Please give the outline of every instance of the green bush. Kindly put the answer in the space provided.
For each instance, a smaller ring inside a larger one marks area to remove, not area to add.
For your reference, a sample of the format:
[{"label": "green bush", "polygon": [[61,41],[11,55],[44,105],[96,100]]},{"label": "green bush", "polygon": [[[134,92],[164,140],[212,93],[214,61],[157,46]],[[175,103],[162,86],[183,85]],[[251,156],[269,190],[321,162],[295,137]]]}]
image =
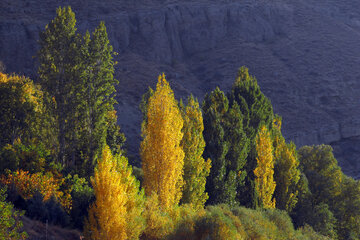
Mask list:
[{"label": "green bush", "polygon": [[192,239],[207,239],[211,240],[234,239],[250,239],[265,240],[269,239],[284,240],[292,239],[296,240],[317,239],[329,239],[317,233],[311,227],[307,226],[298,230],[295,229],[289,215],[284,211],[275,209],[269,210],[255,210],[242,207],[236,207],[231,209],[226,205],[218,205],[216,206],[209,206],[203,211],[198,212],[192,215],[185,220],[179,222],[175,230],[168,238],[169,240]]},{"label": "green bush", "polygon": [[12,204],[5,201],[6,199],[6,189],[0,189],[0,239],[11,239],[15,240],[20,239],[26,239],[27,235],[25,232],[21,231],[22,226],[22,222],[20,221],[20,217],[25,213],[14,210]]}]

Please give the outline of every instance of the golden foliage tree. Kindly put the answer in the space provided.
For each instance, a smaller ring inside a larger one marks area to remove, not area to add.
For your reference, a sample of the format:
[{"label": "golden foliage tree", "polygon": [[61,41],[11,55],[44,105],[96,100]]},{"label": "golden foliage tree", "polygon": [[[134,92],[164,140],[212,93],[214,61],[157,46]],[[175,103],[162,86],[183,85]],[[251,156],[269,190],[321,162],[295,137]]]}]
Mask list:
[{"label": "golden foliage tree", "polygon": [[275,181],[273,179],[274,171],[274,167],[273,148],[270,133],[268,129],[263,125],[260,130],[256,138],[257,166],[254,170],[255,177],[255,183],[256,189],[258,193],[259,199],[262,204],[263,208],[275,208],[275,199],[273,199],[273,195],[276,185]]},{"label": "golden foliage tree", "polygon": [[183,124],[183,120],[172,90],[165,78],[164,74],[159,76],[155,92],[150,97],[148,101],[146,122],[142,129],[143,140],[141,144],[141,150],[142,166],[144,174],[144,184],[146,196],[150,196],[153,192],[158,194],[160,204],[164,209],[168,209],[173,206],[179,203],[182,195],[183,177],[184,153],[180,145],[181,140],[183,136],[182,130]]},{"label": "golden foliage tree", "polygon": [[108,146],[103,149],[102,157],[98,162],[94,176],[91,180],[96,198],[95,203],[91,205],[89,212],[89,216],[86,220],[84,232],[87,239],[94,239],[111,240],[116,239],[120,240],[125,239],[138,239],[145,227],[144,219],[142,215],[144,210],[144,195],[143,191],[139,191],[139,183],[132,174],[132,169],[128,164],[127,159],[123,156],[119,155],[113,157]]},{"label": "golden foliage tree", "polygon": [[202,156],[205,148],[205,141],[203,135],[204,126],[202,114],[197,100],[192,95],[188,99],[188,104],[182,111],[184,122],[184,126],[183,131],[184,135],[181,144],[185,154],[184,163],[184,181],[185,183],[181,202],[192,204],[195,209],[203,208],[206,201],[209,197],[205,190],[206,179],[210,172],[211,164],[210,158],[206,161]]}]

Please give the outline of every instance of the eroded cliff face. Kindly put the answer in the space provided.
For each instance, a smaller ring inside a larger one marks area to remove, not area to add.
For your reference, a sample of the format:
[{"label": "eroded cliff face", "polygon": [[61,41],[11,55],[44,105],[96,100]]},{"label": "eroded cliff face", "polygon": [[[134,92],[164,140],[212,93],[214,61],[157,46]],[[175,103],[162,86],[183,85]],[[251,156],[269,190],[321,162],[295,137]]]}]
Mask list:
[{"label": "eroded cliff face", "polygon": [[136,157],[140,139],[141,114],[138,108],[142,94],[146,91],[148,86],[154,87],[158,74],[164,71],[178,97],[185,97],[191,93],[202,99],[205,93],[219,86],[224,90],[229,90],[235,78],[238,67],[245,65],[249,67],[251,73],[256,76],[263,91],[271,100],[277,113],[283,116],[283,130],[288,140],[293,140],[298,146],[325,143],[334,143],[336,156],[341,159],[344,170],[354,176],[360,176],[360,169],[357,165],[359,154],[344,146],[353,145],[355,150],[360,143],[357,139],[360,135],[360,40],[360,2],[356,0],[330,0],[324,1],[308,0],[300,1],[286,0],[264,1],[259,0],[225,1],[198,0],[194,1],[120,1],[107,0],[75,1],[25,1],[4,0],[0,1],[0,59],[6,64],[8,72],[21,72],[35,77],[34,57],[36,53],[38,34],[55,15],[55,11],[58,5],[71,5],[75,12],[79,30],[92,29],[102,20],[106,22],[111,43],[119,54],[116,75],[120,82],[118,89],[118,110],[120,123],[128,138],[130,154]]}]

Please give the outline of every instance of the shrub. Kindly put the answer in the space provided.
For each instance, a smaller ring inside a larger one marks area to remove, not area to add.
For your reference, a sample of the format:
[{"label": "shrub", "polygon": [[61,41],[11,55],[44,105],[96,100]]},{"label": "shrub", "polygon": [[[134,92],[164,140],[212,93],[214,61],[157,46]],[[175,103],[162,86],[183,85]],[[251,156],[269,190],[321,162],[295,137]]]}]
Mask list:
[{"label": "shrub", "polygon": [[40,173],[31,174],[27,171],[19,170],[14,172],[8,172],[7,176],[3,175],[0,178],[0,183],[4,184],[15,190],[23,199],[28,200],[34,197],[35,193],[39,193],[43,196],[43,201],[47,201],[53,197],[60,202],[61,206],[68,211],[70,210],[72,205],[71,196],[67,191],[60,191],[60,188],[64,181],[63,179],[58,178],[54,178],[51,173],[44,174]]},{"label": "shrub", "polygon": [[95,199],[94,192],[92,188],[89,185],[85,178],[79,178],[77,174],[73,176],[69,175],[65,179],[71,190],[70,194],[72,199],[72,208],[70,214],[73,226],[74,227],[79,229],[83,229],[84,222],[84,218],[88,215],[88,207],[92,204]]},{"label": "shrub", "polygon": [[21,231],[22,226],[22,222],[20,221],[20,217],[24,214],[23,212],[15,211],[12,204],[5,201],[6,197],[6,189],[0,189],[0,239],[11,239],[15,240],[20,239],[26,239],[27,235],[25,232]]}]

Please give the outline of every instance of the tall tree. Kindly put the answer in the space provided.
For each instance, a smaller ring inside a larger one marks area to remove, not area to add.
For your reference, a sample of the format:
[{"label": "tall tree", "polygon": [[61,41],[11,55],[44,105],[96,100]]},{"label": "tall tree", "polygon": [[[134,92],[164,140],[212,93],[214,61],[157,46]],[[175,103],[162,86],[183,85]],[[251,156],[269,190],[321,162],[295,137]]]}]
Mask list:
[{"label": "tall tree", "polygon": [[255,177],[256,177],[255,182],[256,189],[259,195],[260,205],[266,208],[275,208],[275,198],[274,200],[273,195],[276,185],[273,179],[274,169],[273,148],[270,133],[266,126],[261,126],[260,130],[256,138],[257,166],[254,171]]},{"label": "tall tree", "polygon": [[270,100],[262,93],[255,77],[250,75],[248,68],[242,66],[238,71],[237,77],[232,87],[229,97],[230,105],[237,101],[244,118],[243,127],[250,142],[249,150],[247,158],[247,162],[245,166],[247,174],[245,180],[245,185],[241,190],[239,199],[242,204],[251,207],[256,208],[258,202],[254,179],[255,179],[254,170],[257,164],[256,157],[256,145],[255,138],[263,123],[269,130],[272,127],[273,111]]},{"label": "tall tree", "polygon": [[298,199],[298,194],[297,185],[300,179],[301,173],[299,167],[299,162],[297,154],[296,147],[294,143],[287,144],[284,138],[281,133],[281,119],[278,115],[274,119],[272,131],[273,139],[274,153],[275,163],[274,174],[274,178],[276,185],[274,196],[276,199],[276,208],[280,209],[285,210],[290,213],[297,203]]},{"label": "tall tree", "polygon": [[237,195],[236,200],[238,203],[241,198],[241,189],[243,189],[245,182],[245,178],[247,175],[246,169],[247,157],[249,153],[250,147],[250,141],[247,137],[245,131],[243,127],[243,123],[244,117],[237,102],[233,102],[233,103],[225,117],[224,122],[224,127],[226,134],[226,140],[229,145],[229,150],[226,156],[226,159],[228,163],[228,171],[236,172],[236,193]]},{"label": "tall tree", "polygon": [[206,146],[204,156],[211,158],[213,165],[207,185],[210,196],[209,200],[209,204],[226,203],[233,206],[238,203],[239,191],[243,186],[245,177],[247,173],[245,168],[246,164],[246,160],[249,150],[249,141],[243,127],[244,116],[241,111],[239,106],[236,101],[229,105],[228,99],[221,90],[217,88],[210,94],[205,96],[203,106],[205,130],[204,135]]},{"label": "tall tree", "polygon": [[195,209],[203,208],[205,203],[208,198],[208,195],[205,190],[206,179],[210,173],[211,163],[210,159],[206,160],[202,157],[205,146],[205,141],[203,135],[204,126],[202,114],[197,100],[191,95],[188,99],[187,107],[181,109],[183,117],[184,123],[183,131],[184,135],[181,142],[181,146],[185,154],[184,163],[184,181],[185,183],[181,203],[188,203],[193,205]]},{"label": "tall tree", "polygon": [[69,148],[72,148],[72,144],[66,144],[68,139],[72,138],[75,131],[73,118],[78,115],[73,112],[78,109],[77,94],[78,86],[81,85],[80,78],[81,68],[79,54],[79,44],[80,40],[76,33],[76,23],[75,16],[70,7],[63,8],[59,7],[56,12],[57,16],[45,27],[45,31],[40,34],[40,49],[38,55],[40,65],[38,71],[41,81],[42,86],[50,95],[54,103],[52,111],[57,122],[59,149],[58,158],[61,163],[67,164],[68,160],[66,156],[66,152],[70,152]]},{"label": "tall tree", "polygon": [[144,192],[139,190],[140,184],[132,174],[132,168],[128,165],[128,161],[124,156],[118,155],[113,157],[107,145],[102,152],[102,157],[98,162],[94,176],[91,180],[96,198],[95,203],[92,204],[89,211],[89,216],[86,220],[84,232],[87,239],[101,239],[108,240],[117,239],[121,240],[130,239],[137,240],[145,227],[145,221],[142,216],[144,209]]},{"label": "tall tree", "polygon": [[[45,30],[40,36],[40,50],[38,54],[40,64],[39,71],[42,85],[49,94],[52,100],[49,105],[53,116],[57,123],[59,148],[58,155],[59,161],[67,166],[76,166],[78,171],[83,174],[92,172],[94,161],[106,143],[112,146],[114,152],[119,151],[119,146],[124,139],[115,122],[116,118],[110,117],[114,111],[114,106],[116,102],[114,98],[115,86],[118,82],[113,76],[114,70],[113,49],[109,42],[105,25],[102,21],[92,34],[87,32],[83,37],[77,33],[75,16],[70,7],[63,8],[59,7],[57,11],[57,16],[46,26]],[[115,134],[109,137],[108,134]]]},{"label": "tall tree", "polygon": [[183,124],[183,120],[177,102],[164,74],[159,76],[155,92],[150,97],[148,101],[146,122],[143,127],[142,132],[143,140],[141,144],[141,150],[142,166],[144,174],[144,184],[146,196],[150,196],[153,192],[158,194],[160,205],[166,210],[179,203],[182,196],[183,178],[184,152],[180,145],[181,140],[183,136],[182,130]]},{"label": "tall tree", "polygon": [[106,143],[107,135],[107,129],[110,123],[108,121],[113,119],[107,117],[110,113],[114,111],[114,105],[116,102],[114,98],[115,86],[118,82],[113,76],[114,72],[113,48],[110,44],[104,22],[101,22],[92,34],[92,38],[87,31],[82,41],[81,56],[83,69],[82,76],[82,87],[78,90],[81,91],[80,100],[81,104],[79,112],[83,114],[81,134],[81,152],[86,156],[85,165],[87,161],[91,167],[96,155],[103,147]]},{"label": "tall tree", "polygon": [[228,100],[223,92],[218,87],[215,90],[205,96],[202,106],[204,121],[204,137],[206,144],[204,152],[204,158],[210,158],[212,162],[212,167],[206,183],[206,190],[209,194],[208,204],[226,203],[234,206],[236,202],[236,173],[232,171],[228,172],[228,166],[226,156],[229,150],[229,144],[226,139],[226,131],[223,123],[229,107],[228,104]]}]

